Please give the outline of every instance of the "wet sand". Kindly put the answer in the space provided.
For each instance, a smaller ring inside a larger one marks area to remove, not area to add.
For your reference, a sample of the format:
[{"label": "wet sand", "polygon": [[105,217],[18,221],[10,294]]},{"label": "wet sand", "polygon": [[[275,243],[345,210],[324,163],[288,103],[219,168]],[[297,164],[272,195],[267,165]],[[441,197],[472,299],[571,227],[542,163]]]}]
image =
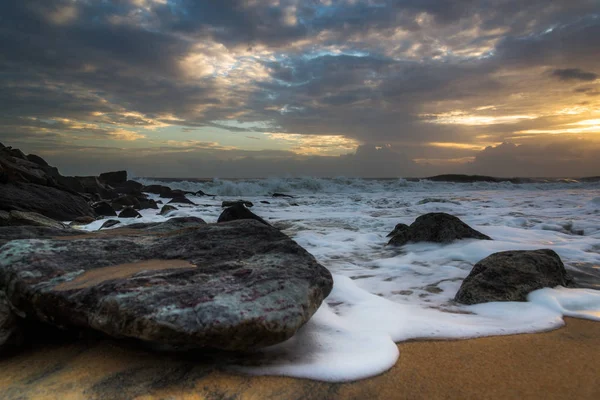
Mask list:
[{"label": "wet sand", "polygon": [[213,362],[201,361],[188,356],[161,355],[137,348],[128,348],[107,340],[48,345],[41,348],[27,350],[0,359],[0,399],[271,399],[600,399],[600,323],[576,319],[566,319],[566,327],[550,332],[453,341],[418,341],[399,343],[400,359],[392,369],[381,375],[361,381],[335,384],[282,377],[249,377],[221,371]]}]

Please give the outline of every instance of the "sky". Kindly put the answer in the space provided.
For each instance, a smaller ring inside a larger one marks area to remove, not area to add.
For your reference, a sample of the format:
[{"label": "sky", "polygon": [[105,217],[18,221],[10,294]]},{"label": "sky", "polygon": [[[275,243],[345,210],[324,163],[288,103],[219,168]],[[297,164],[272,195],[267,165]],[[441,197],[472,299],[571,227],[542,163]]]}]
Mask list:
[{"label": "sky", "polygon": [[0,2],[0,143],[40,155],[67,175],[90,175],[124,168],[136,176],[241,178],[283,176],[419,177],[445,173],[462,173],[501,176],[542,176],[571,177],[600,175],[600,0],[587,0],[45,0],[10,0]]}]

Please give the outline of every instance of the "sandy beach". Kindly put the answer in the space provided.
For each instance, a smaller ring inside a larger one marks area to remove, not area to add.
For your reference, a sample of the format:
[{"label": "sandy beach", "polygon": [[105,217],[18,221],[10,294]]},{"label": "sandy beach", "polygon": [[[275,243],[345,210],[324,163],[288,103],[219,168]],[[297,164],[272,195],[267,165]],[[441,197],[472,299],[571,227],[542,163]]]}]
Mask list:
[{"label": "sandy beach", "polygon": [[0,391],[2,399],[323,399],[593,399],[600,398],[600,323],[577,319],[566,319],[566,327],[550,332],[452,341],[414,341],[399,344],[401,358],[392,369],[381,375],[361,381],[335,384],[282,377],[252,377],[223,372],[212,363],[200,362],[170,355],[159,355],[144,350],[124,348],[109,341],[53,345],[25,351],[0,360]]}]

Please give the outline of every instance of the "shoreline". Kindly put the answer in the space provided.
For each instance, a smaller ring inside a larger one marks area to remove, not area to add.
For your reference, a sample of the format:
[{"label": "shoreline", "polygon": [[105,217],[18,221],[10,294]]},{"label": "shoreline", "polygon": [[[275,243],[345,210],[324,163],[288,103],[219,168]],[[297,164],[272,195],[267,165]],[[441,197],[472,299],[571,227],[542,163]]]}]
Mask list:
[{"label": "shoreline", "polygon": [[0,392],[6,400],[19,398],[96,399],[159,399],[163,398],[202,399],[281,399],[292,398],[315,399],[416,399],[457,398],[497,399],[510,398],[529,399],[600,398],[600,322],[565,317],[566,325],[556,330],[537,333],[455,340],[418,340],[399,343],[400,357],[395,366],[383,374],[364,380],[346,383],[331,383],[276,376],[244,376],[220,370],[213,364],[174,355],[164,355],[117,345],[109,341],[71,343],[42,347],[0,359]]}]

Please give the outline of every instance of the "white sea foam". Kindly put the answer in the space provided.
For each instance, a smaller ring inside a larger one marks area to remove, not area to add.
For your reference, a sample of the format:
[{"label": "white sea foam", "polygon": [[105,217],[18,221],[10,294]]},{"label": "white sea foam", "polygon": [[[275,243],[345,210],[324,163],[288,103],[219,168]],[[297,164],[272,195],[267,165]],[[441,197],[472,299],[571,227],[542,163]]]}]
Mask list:
[{"label": "white sea foam", "polygon": [[[558,252],[570,272],[600,277],[600,187],[598,183],[572,183],[565,182],[524,184],[494,183],[458,184],[385,180],[291,178],[241,181],[181,182],[168,183],[174,188],[218,194],[216,198],[189,196],[199,207],[176,206],[180,209],[167,217],[189,214],[214,223],[221,212],[220,202],[242,197],[255,203],[253,211],[284,231],[311,253],[333,273],[335,282],[333,291],[313,318],[290,340],[262,351],[260,366],[235,367],[248,373],[284,375],[331,381],[344,381],[364,378],[383,372],[394,364],[399,354],[394,342],[412,339],[451,339],[543,331],[563,326],[563,316],[600,320],[600,291],[589,289],[547,288],[531,293],[526,303],[509,302],[462,306],[452,302],[455,293],[476,262],[495,252],[506,250],[550,248]],[[491,241],[465,240],[446,245],[427,243],[410,244],[399,249],[386,246],[386,235],[399,222],[410,224],[421,214],[440,211],[451,213],[495,240]],[[154,210],[143,210],[141,219],[122,219],[123,224],[167,220]],[[293,199],[269,197],[272,192],[285,192],[294,195]],[[96,221],[84,229],[97,230],[104,221]]]}]

